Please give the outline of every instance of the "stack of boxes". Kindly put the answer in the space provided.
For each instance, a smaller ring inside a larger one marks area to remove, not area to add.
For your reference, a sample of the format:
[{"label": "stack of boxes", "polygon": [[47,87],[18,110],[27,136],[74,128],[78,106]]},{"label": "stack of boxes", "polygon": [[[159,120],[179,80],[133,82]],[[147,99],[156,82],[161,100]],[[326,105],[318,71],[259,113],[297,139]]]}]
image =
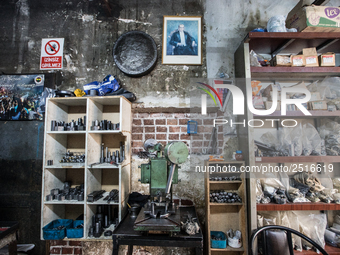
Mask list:
[{"label": "stack of boxes", "polygon": [[318,56],[317,52],[315,47],[311,48],[304,48],[302,52],[304,53],[301,55],[276,55],[271,61],[271,65],[274,66],[284,66],[303,67],[307,67],[330,66],[334,66],[336,65],[335,58],[335,54],[331,52],[322,54]]}]

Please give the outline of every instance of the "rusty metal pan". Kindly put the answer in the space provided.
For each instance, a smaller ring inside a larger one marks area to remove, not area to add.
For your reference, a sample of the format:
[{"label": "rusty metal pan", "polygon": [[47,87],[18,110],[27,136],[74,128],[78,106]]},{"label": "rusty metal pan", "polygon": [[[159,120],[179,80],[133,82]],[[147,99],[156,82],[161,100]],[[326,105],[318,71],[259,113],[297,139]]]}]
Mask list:
[{"label": "rusty metal pan", "polygon": [[114,46],[113,51],[113,57],[116,64],[119,69],[127,75],[135,77],[142,76],[148,73],[153,69],[156,64],[157,60],[157,47],[155,42],[151,36],[141,31],[131,31],[123,34],[119,37]]}]

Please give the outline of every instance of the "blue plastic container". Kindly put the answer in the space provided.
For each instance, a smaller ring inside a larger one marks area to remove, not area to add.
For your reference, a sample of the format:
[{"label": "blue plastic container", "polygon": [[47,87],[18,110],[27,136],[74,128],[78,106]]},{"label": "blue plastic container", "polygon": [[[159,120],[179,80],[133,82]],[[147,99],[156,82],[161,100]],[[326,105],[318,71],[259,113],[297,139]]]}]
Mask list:
[{"label": "blue plastic container", "polygon": [[[59,219],[51,222],[42,228],[43,230],[43,238],[46,240],[60,240],[65,238],[66,234],[66,229],[71,227],[72,225],[73,220],[67,219]],[[64,228],[59,230],[54,228],[58,228],[60,226],[64,226]]]},{"label": "blue plastic container", "polygon": [[[218,248],[223,249],[227,247],[227,241],[225,233],[220,231],[211,231],[211,248]],[[213,241],[212,236],[215,236],[216,238],[220,238],[223,240],[214,240]]]},{"label": "blue plastic container", "polygon": [[72,225],[71,227],[66,229],[66,234],[67,238],[81,238],[83,237],[84,229],[83,227],[79,228],[75,228],[78,226],[85,223],[84,222],[83,220],[74,220]]},{"label": "blue plastic container", "polygon": [[189,120],[187,123],[187,133],[190,134],[197,134],[197,128],[198,122],[196,121]]}]

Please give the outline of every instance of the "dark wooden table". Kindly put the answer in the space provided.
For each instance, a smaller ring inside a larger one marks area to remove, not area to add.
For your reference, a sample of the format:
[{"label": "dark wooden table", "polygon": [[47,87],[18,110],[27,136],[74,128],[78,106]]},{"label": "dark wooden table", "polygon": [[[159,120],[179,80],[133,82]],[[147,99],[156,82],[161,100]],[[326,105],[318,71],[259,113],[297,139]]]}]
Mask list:
[{"label": "dark wooden table", "polygon": [[[114,231],[112,236],[113,240],[113,255],[118,255],[119,247],[121,245],[128,245],[128,254],[131,255],[133,251],[133,245],[144,246],[173,247],[194,247],[197,255],[203,255],[203,235],[201,229],[199,233],[190,236],[182,231],[172,237],[168,234],[148,234],[135,231],[133,229],[135,218],[131,218],[129,213],[124,218],[118,225]],[[193,218],[197,218],[196,211],[194,206],[179,206],[180,211],[181,221],[185,222],[187,218],[187,214],[190,213]]]},{"label": "dark wooden table", "polygon": [[19,223],[14,221],[0,221],[0,248],[1,248],[8,244],[9,246],[9,255],[16,255],[17,253],[17,232],[19,228]]}]

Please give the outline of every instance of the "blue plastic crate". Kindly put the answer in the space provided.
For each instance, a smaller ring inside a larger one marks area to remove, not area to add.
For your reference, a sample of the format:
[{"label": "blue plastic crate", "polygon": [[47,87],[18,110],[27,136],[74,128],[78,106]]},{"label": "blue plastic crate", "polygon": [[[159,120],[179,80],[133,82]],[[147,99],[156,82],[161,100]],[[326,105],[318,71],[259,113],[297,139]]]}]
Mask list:
[{"label": "blue plastic crate", "polygon": [[[227,247],[227,241],[225,233],[220,231],[211,231],[211,248],[218,248],[223,249]],[[213,241],[212,236],[214,236],[218,238],[220,238],[223,240],[214,240]]]},{"label": "blue plastic crate", "polygon": [[[46,240],[60,240],[65,238],[66,234],[66,229],[71,227],[72,225],[73,220],[67,219],[59,219],[51,222],[42,228],[43,230],[43,238]],[[56,228],[60,226],[64,226],[65,228],[58,230],[54,228]]]},{"label": "blue plastic crate", "polygon": [[74,220],[72,225],[71,227],[66,229],[66,234],[67,238],[81,238],[83,237],[84,229],[83,227],[79,228],[75,228],[78,226],[85,223],[84,222],[83,220]]}]

